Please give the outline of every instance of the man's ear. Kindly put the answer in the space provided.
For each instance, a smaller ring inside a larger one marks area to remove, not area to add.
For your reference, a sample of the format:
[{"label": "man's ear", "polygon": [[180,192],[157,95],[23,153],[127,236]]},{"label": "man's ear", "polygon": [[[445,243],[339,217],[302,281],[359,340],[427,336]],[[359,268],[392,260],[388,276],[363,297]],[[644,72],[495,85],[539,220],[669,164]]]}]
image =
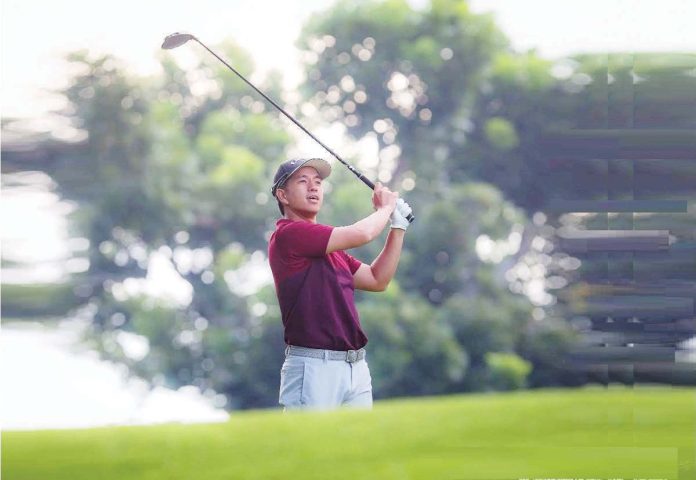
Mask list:
[{"label": "man's ear", "polygon": [[279,187],[276,191],[276,196],[279,202],[280,201],[283,205],[287,205],[290,203],[287,199],[286,193],[284,189],[280,188]]}]

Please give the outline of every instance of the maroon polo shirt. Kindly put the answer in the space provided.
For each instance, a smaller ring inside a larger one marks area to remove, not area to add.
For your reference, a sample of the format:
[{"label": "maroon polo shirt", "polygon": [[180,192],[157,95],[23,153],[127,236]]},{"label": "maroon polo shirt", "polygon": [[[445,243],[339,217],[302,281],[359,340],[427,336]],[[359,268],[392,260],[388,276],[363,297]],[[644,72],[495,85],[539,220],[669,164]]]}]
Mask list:
[{"label": "maroon polo shirt", "polygon": [[313,348],[347,351],[360,349],[366,345],[368,339],[361,328],[354,300],[353,275],[362,263],[342,250],[326,254],[329,238],[334,227],[310,222],[281,219],[276,222],[276,229],[269,241],[269,260],[274,279],[284,327],[285,344]]}]

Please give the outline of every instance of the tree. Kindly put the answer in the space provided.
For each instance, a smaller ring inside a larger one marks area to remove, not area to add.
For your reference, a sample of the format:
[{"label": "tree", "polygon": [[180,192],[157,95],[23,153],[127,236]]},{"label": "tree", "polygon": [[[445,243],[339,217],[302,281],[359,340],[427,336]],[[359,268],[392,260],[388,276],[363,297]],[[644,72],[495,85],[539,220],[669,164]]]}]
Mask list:
[{"label": "tree", "polygon": [[[90,268],[82,281],[90,286],[83,313],[94,321],[92,340],[108,356],[123,361],[140,375],[174,385],[193,384],[227,394],[232,406],[268,405],[268,399],[251,380],[255,357],[264,352],[255,340],[261,324],[260,304],[248,296],[260,287],[234,271],[243,271],[263,257],[266,233],[276,213],[267,193],[271,169],[282,160],[289,139],[275,114],[268,113],[225,74],[218,83],[211,80],[212,71],[202,64],[183,75],[166,56],[163,60],[165,75],[160,81],[148,83],[128,77],[114,59],[79,53],[68,57],[78,73],[65,93],[71,105],[67,113],[76,125],[86,131],[88,140],[82,154],[72,160],[75,170],[55,172],[63,195],[80,201],[78,224],[90,241]],[[220,49],[241,68],[252,68],[247,56],[229,43]],[[145,340],[147,354],[132,356],[126,333]],[[168,288],[156,285],[157,270],[165,269],[177,283]],[[271,327],[267,339],[280,331]]]},{"label": "tree", "polygon": [[307,78],[303,90],[310,105],[322,111],[326,120],[341,121],[352,135],[359,138],[368,135],[378,141],[379,161],[370,171],[384,181],[416,181],[421,188],[416,193],[426,195],[436,190],[446,175],[444,164],[453,138],[462,133],[461,123],[467,119],[463,114],[473,99],[472,94],[493,54],[505,47],[506,41],[489,16],[471,14],[465,1],[437,0],[424,12],[413,11],[404,0],[341,2],[325,13],[314,17],[303,30],[299,44],[305,51]]},{"label": "tree", "polygon": [[436,317],[436,310],[431,304],[418,297],[411,297],[403,293],[395,281],[385,293],[377,298],[373,295],[364,297],[359,305],[362,323],[369,338],[368,362],[373,376],[373,387],[376,398],[411,395],[433,395],[453,391],[453,385],[458,384],[468,371],[469,354],[455,339],[448,323],[444,321],[433,321]]},{"label": "tree", "polygon": [[[447,387],[454,390],[486,388],[493,380],[486,353],[521,351],[520,340],[530,334],[532,310],[552,307],[550,300],[533,304],[519,293],[527,293],[527,285],[507,273],[520,261],[526,264],[552,258],[547,254],[525,257],[540,230],[518,207],[523,207],[530,215],[551,196],[566,185],[546,189],[547,177],[539,173],[547,166],[538,145],[549,124],[559,128],[574,126],[573,99],[552,72],[553,64],[532,54],[512,53],[490,17],[469,13],[466,2],[434,1],[428,9],[416,11],[400,1],[344,2],[310,21],[301,34],[300,45],[305,51],[307,80],[303,86],[308,111],[319,111],[325,120],[342,122],[353,137],[370,139],[378,145],[379,160],[365,165],[368,172],[404,191],[416,209],[416,221],[411,228],[397,279],[406,295],[419,295],[444,314],[440,321],[445,322],[471,361],[466,376]],[[550,365],[536,362],[534,366],[542,371]]]}]

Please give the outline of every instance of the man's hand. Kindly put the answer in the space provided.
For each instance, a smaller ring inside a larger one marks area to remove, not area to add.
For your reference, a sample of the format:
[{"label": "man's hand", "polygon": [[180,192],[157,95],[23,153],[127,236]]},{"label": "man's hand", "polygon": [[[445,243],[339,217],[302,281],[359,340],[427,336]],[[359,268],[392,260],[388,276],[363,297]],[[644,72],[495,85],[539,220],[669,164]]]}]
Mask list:
[{"label": "man's hand", "polygon": [[398,192],[393,192],[386,187],[384,187],[381,183],[377,182],[374,189],[372,199],[374,210],[386,209],[390,214],[396,209],[396,203],[399,196]]},{"label": "man's hand", "polygon": [[393,212],[391,216],[391,228],[397,228],[406,231],[410,223],[407,218],[412,212],[412,209],[408,203],[403,200],[404,199],[399,198],[396,204],[396,207]]},{"label": "man's hand", "polygon": [[384,229],[388,222],[391,214],[395,211],[397,200],[399,196],[398,192],[393,192],[379,183],[376,183],[372,198],[373,205],[376,211],[359,221],[351,225],[342,227],[336,227],[332,230],[327,247],[326,254],[336,251],[359,247],[368,243],[377,238]]}]

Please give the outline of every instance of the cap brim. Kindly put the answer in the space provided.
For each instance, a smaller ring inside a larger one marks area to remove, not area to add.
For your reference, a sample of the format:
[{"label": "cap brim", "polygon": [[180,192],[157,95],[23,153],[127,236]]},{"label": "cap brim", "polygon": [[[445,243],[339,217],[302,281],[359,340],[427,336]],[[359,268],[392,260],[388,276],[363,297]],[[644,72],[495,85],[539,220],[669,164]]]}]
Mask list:
[{"label": "cap brim", "polygon": [[324,179],[330,175],[331,171],[331,165],[325,160],[321,158],[310,158],[297,165],[290,173],[286,174],[277,181],[273,186],[271,192],[275,196],[277,188],[283,188],[283,186],[291,176],[295,174],[298,170],[306,166],[314,168],[318,173],[321,179]]},{"label": "cap brim", "polygon": [[327,178],[331,173],[331,165],[325,160],[321,158],[311,158],[301,164],[293,172],[293,174],[300,168],[307,166],[315,168],[319,174],[322,179]]}]

